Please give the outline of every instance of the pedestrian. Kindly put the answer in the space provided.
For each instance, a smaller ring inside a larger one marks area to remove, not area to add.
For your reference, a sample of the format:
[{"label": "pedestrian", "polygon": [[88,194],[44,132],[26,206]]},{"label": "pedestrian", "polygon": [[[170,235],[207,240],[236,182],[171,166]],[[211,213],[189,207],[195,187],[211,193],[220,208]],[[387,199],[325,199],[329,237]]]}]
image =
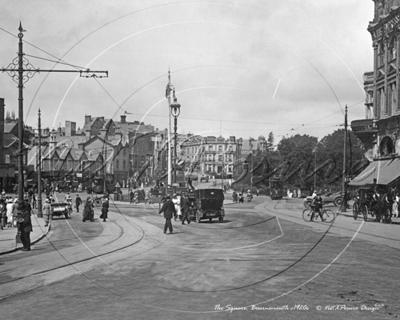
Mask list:
[{"label": "pedestrian", "polygon": [[106,222],[106,220],[108,217],[108,215],[109,203],[107,198],[106,197],[103,201],[102,205],[102,209],[101,210],[102,214],[100,216],[101,219],[103,219],[103,222]]},{"label": "pedestrian", "polygon": [[170,197],[171,196],[167,196],[166,199],[167,200],[162,207],[159,212],[159,214],[164,213],[165,223],[164,229],[164,233],[165,235],[168,228],[171,235],[172,234],[173,234],[172,222],[171,221],[172,217],[176,215],[176,211],[175,206]]},{"label": "pedestrian", "polygon": [[44,204],[42,208],[44,218],[45,222],[45,227],[47,227],[52,222],[52,218],[53,210],[50,204],[50,200],[48,199],[46,199]]},{"label": "pedestrian", "polygon": [[244,202],[244,197],[242,193],[239,193],[239,198],[238,196],[239,202],[239,204],[243,204]]},{"label": "pedestrian", "polygon": [[32,196],[32,207],[35,208],[36,208],[36,203],[37,203],[35,191]]},{"label": "pedestrian", "polygon": [[151,202],[150,199],[150,191],[148,190],[146,190],[145,195],[145,205],[146,205],[148,201],[150,205]]},{"label": "pedestrian", "polygon": [[259,189],[256,189],[256,195],[258,198],[259,194]]},{"label": "pedestrian", "polygon": [[190,207],[190,202],[186,195],[182,195],[180,204],[182,213],[182,224],[183,226],[186,219],[189,225],[190,223],[189,213]]},{"label": "pedestrian", "polygon": [[132,204],[134,197],[134,193],[132,189],[131,189],[129,194],[130,198],[130,204]]},{"label": "pedestrian", "polygon": [[93,206],[94,208],[93,202],[92,202],[90,197],[88,197],[85,204],[83,212],[83,220],[81,221],[86,222],[84,221],[89,220],[92,222],[94,221],[93,216]]},{"label": "pedestrian", "polygon": [[12,227],[13,223],[13,209],[14,205],[12,199],[10,199],[12,198],[8,199],[6,206],[7,225],[8,227]]},{"label": "pedestrian", "polygon": [[7,215],[6,204],[3,198],[1,198],[0,201],[0,220],[1,218],[0,225],[0,230],[2,230],[6,227],[7,219]]},{"label": "pedestrian", "polygon": [[236,190],[234,190],[232,194],[232,197],[233,203],[237,203],[238,199],[238,196]]},{"label": "pedestrian", "polygon": [[[18,218],[18,230],[20,234],[20,238],[23,245],[23,251],[30,251],[31,249],[30,232],[32,232],[31,213],[29,210],[30,209],[22,208],[22,213]],[[20,206],[23,207],[23,205]]]},{"label": "pedestrian", "polygon": [[16,219],[18,215],[18,211],[19,205],[17,197],[16,199],[15,197],[14,202],[12,206],[12,219],[11,217],[12,225],[10,226],[14,227],[17,227],[16,220]]},{"label": "pedestrian", "polygon": [[181,221],[182,219],[182,215],[180,205],[180,197],[176,194],[174,194],[172,200],[175,206],[175,209],[176,213],[174,218],[176,222],[177,218],[179,218]]},{"label": "pedestrian", "polygon": [[27,196],[24,200],[24,209],[29,211],[32,215],[32,207],[29,201],[29,199]]},{"label": "pedestrian", "polygon": [[75,204],[76,202],[76,209],[79,214],[79,207],[82,203],[82,201],[78,193],[76,196]]}]

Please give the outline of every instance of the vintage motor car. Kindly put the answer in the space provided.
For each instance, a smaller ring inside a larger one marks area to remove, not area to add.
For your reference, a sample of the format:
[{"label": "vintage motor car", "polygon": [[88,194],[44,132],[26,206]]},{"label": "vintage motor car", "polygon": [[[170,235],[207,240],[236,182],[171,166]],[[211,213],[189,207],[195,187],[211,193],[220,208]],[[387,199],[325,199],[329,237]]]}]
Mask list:
[{"label": "vintage motor car", "polygon": [[196,220],[197,223],[204,219],[209,219],[210,223],[214,219],[218,218],[219,222],[222,222],[225,216],[225,211],[223,207],[224,195],[223,190],[219,189],[199,189],[191,191],[188,197],[192,203],[192,207],[189,213],[190,219]]},{"label": "vintage motor car", "polygon": [[54,202],[52,203],[51,204],[52,212],[52,216],[53,218],[56,217],[64,216],[66,220],[67,219],[70,218],[70,215],[72,211],[71,205],[69,203],[65,202]]},{"label": "vintage motor car", "polygon": [[[341,206],[343,202],[343,198],[341,194],[341,192],[336,192],[334,193],[330,193],[322,195],[321,196],[324,204],[328,203],[332,203],[336,206]],[[306,208],[310,208],[310,206],[312,202],[312,196],[307,196],[304,200],[304,202],[303,203]]]}]

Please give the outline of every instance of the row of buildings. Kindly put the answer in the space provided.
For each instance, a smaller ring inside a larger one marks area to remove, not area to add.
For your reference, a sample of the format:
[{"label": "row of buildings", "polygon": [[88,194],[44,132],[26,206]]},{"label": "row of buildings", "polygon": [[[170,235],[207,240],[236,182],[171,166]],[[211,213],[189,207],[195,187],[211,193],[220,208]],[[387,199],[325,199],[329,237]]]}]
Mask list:
[{"label": "row of buildings", "polygon": [[400,191],[400,92],[399,88],[400,80],[400,0],[374,0],[374,16],[367,29],[372,38],[372,46],[374,54],[373,63],[373,71],[364,73],[365,105],[365,118],[352,121],[351,126],[353,131],[366,147],[367,151],[366,156],[370,161],[369,166],[349,183],[354,187],[376,184],[386,186],[396,186]]},{"label": "row of buildings", "polygon": [[[81,130],[74,121],[65,121],[65,126],[51,130],[47,128],[41,129],[40,140],[38,131],[24,125],[24,148],[23,152],[25,185],[36,184],[38,167],[40,166],[42,178],[47,181],[85,183],[101,183],[105,180],[112,180],[119,183],[122,187],[140,184],[153,184],[157,181],[166,181],[167,174],[168,134],[166,129],[160,130],[151,125],[136,121],[127,121],[127,117],[124,113],[118,120],[86,115]],[[228,138],[196,135],[190,133],[177,135],[177,157],[176,166],[179,170],[181,180],[184,172],[194,178],[200,175],[234,177],[236,165],[250,153],[267,149],[266,139],[262,135],[257,139],[238,139],[233,136]],[[4,117],[5,108],[4,99],[0,99],[0,187],[10,190],[17,183],[19,150],[18,121],[15,117]],[[172,149],[175,143],[171,143]]]}]

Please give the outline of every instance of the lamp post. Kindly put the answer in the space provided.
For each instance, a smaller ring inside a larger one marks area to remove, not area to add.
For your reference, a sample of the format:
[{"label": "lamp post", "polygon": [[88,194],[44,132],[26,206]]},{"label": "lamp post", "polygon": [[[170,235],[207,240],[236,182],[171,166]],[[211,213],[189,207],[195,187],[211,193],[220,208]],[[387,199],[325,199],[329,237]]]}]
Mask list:
[{"label": "lamp post", "polygon": [[173,178],[174,182],[173,187],[173,192],[176,193],[176,174],[177,154],[177,119],[180,113],[180,109],[181,105],[177,102],[177,98],[175,96],[175,91],[174,94],[174,100],[172,104],[170,106],[171,110],[171,114],[174,118],[174,160],[173,164],[174,174]]}]

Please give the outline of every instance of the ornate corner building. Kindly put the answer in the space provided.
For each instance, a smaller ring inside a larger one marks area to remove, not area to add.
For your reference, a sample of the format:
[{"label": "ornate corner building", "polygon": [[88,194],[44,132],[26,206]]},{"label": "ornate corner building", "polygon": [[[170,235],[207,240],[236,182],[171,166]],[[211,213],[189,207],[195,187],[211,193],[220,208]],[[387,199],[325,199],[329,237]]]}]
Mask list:
[{"label": "ornate corner building", "polygon": [[374,71],[364,73],[364,87],[366,95],[365,108],[365,119],[352,121],[351,126],[353,131],[366,147],[368,151],[366,156],[372,163],[349,185],[362,185],[375,183],[384,185],[395,184],[400,173],[396,173],[400,167],[400,93],[399,89],[400,77],[399,71],[400,51],[400,0],[373,0],[375,4],[374,19],[369,24],[367,30],[371,34],[374,53]]}]

